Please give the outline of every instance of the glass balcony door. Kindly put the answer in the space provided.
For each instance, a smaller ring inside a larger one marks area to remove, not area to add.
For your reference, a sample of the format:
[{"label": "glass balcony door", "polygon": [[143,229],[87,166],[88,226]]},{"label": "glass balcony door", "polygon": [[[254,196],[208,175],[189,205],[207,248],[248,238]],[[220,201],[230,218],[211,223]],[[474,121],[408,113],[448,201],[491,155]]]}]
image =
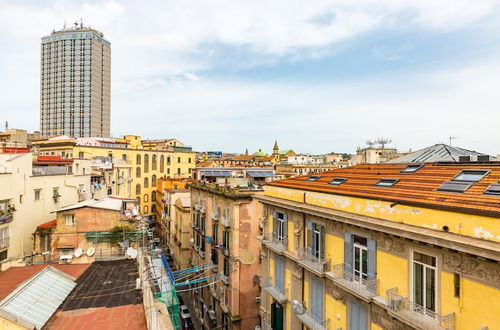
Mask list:
[{"label": "glass balcony door", "polygon": [[367,239],[353,234],[353,242],[354,240],[353,249],[353,268],[354,280],[360,281],[368,279],[368,256]]},{"label": "glass balcony door", "polygon": [[436,258],[416,252],[413,252],[413,303],[415,304],[414,309],[421,310],[420,312],[427,314],[434,314],[432,313],[427,313],[427,311],[436,312],[436,281],[437,283],[436,274],[437,276],[436,267]]}]

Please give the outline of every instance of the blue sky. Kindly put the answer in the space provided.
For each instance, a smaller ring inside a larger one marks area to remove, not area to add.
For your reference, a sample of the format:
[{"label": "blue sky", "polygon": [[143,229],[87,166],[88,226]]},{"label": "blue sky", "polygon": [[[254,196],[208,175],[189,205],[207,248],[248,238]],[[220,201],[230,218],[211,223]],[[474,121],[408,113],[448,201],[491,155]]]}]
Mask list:
[{"label": "blue sky", "polygon": [[500,42],[500,4],[493,0],[415,1],[371,0],[265,1],[203,0],[169,1],[20,1],[0,0],[0,71],[0,121],[9,120],[10,126],[33,130],[38,128],[39,112],[39,38],[64,25],[80,19],[103,32],[112,45],[112,134],[137,134],[150,138],[175,137],[199,150],[254,151],[260,148],[270,153],[275,138],[282,148],[291,148],[299,152],[321,153],[330,151],[353,152],[368,139],[387,137],[402,151],[448,141],[448,136],[460,136],[453,144],[493,154],[500,154],[500,140],[492,137],[500,121]]}]

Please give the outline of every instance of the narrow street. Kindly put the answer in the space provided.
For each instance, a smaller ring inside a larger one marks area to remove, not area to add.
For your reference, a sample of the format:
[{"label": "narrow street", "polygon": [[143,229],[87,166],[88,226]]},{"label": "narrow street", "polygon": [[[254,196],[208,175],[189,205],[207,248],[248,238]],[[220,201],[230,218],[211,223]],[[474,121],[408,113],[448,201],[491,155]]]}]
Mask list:
[{"label": "narrow street", "polygon": [[195,330],[201,330],[202,328],[200,321],[198,317],[196,317],[194,304],[192,299],[188,292],[184,292],[186,293],[179,293],[178,296],[182,298],[183,302],[188,308],[190,312],[192,322]]}]

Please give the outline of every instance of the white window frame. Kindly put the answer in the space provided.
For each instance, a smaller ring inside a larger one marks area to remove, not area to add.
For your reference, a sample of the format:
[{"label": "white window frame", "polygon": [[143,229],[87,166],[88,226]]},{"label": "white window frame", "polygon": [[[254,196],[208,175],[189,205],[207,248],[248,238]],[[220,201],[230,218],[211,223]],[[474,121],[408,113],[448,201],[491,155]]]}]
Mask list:
[{"label": "white window frame", "polygon": [[[365,280],[368,279],[368,263],[367,266],[367,273],[365,274],[363,273],[362,266],[362,253],[365,252],[367,257],[367,264],[368,262],[368,247],[360,244],[358,243],[354,243],[353,241],[352,262],[352,266],[353,276],[354,280],[361,282],[362,282],[363,278],[363,275],[367,275],[366,276]],[[359,263],[360,261],[359,268],[359,274],[362,276],[357,276],[356,273],[356,263],[355,261],[356,249],[360,249],[360,258]],[[352,234],[355,235],[357,234]]]},{"label": "white window frame", "polygon": [[[75,224],[75,218],[74,214],[64,214],[65,220],[65,225],[68,226],[74,226]],[[71,217],[71,223],[68,222],[69,217]]]},{"label": "white window frame", "polygon": [[[435,289],[434,287],[435,293],[435,309],[434,313],[437,315],[440,307],[439,304],[439,287],[440,285],[438,273],[439,269],[438,264],[439,266],[439,260],[438,256],[427,251],[417,250],[410,250],[411,255],[410,256],[411,261],[409,266],[410,268],[410,286],[409,284],[410,292],[410,299],[412,303],[416,305],[414,294],[414,263],[416,263],[424,266],[424,270],[426,266],[435,270]],[[436,262],[436,266],[431,266],[414,260],[414,254],[415,252],[429,256],[435,258]],[[420,306],[424,308],[424,313],[421,314],[433,319],[435,317],[425,312],[429,309],[425,306]],[[423,300],[425,303],[425,285],[423,282]],[[415,312],[419,312],[415,310]]]},{"label": "white window frame", "polygon": [[279,241],[283,241],[286,239],[285,234],[285,227],[287,224],[285,220],[285,214],[281,212],[277,212],[276,215],[277,221],[276,236]]}]

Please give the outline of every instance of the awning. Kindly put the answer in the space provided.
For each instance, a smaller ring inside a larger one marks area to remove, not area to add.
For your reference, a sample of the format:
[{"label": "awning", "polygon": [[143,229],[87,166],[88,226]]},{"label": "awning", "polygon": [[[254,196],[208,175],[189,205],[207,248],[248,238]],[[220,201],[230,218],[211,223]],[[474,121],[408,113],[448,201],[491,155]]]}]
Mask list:
[{"label": "awning", "polygon": [[274,177],[276,176],[274,172],[272,171],[249,171],[245,172],[251,177]]},{"label": "awning", "polygon": [[204,170],[200,173],[204,176],[213,176],[230,177],[231,175],[231,171],[223,170]]},{"label": "awning", "polygon": [[57,219],[56,219],[49,221],[40,225],[37,227],[38,229],[55,228],[57,224]]}]

